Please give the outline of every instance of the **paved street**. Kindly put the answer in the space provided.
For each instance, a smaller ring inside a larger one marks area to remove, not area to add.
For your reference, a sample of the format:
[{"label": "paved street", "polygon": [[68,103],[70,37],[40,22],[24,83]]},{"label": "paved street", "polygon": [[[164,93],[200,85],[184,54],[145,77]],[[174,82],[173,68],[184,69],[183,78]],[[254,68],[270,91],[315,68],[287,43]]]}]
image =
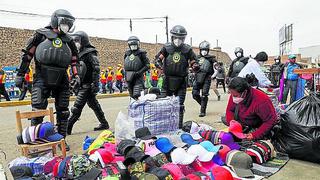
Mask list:
[{"label": "paved street", "polygon": [[[17,110],[26,111],[31,109],[31,106],[19,106],[13,107],[0,108],[1,119],[0,134],[1,140],[0,145],[0,149],[7,153],[7,162],[9,162],[16,157],[20,155],[20,151],[17,145],[16,138],[17,130],[16,132],[15,111]],[[216,97],[213,93],[209,99],[207,116],[203,118],[198,118],[199,105],[193,100],[190,91],[186,100],[186,109],[185,120],[195,120],[201,123],[206,123],[217,129],[220,129],[225,127],[220,121],[220,116],[224,113],[227,101],[227,95],[222,94],[222,101],[218,102]],[[98,122],[92,110],[91,110],[86,106],[81,117],[81,120],[75,124],[73,134],[74,135],[68,136],[67,140],[71,148],[71,153],[82,153],[82,141],[86,135],[93,137],[97,136],[100,132],[93,132],[93,128],[98,124]],[[290,160],[288,164],[278,173],[270,178],[268,179],[282,179],[280,180],[289,179],[317,179],[320,169],[320,165],[296,160]],[[129,102],[129,97],[117,97],[115,98],[108,98],[99,100],[109,122],[113,130],[114,128],[114,123],[119,111],[127,112],[126,108]],[[74,104],[70,101],[70,105]],[[53,106],[53,103],[48,106]]]}]

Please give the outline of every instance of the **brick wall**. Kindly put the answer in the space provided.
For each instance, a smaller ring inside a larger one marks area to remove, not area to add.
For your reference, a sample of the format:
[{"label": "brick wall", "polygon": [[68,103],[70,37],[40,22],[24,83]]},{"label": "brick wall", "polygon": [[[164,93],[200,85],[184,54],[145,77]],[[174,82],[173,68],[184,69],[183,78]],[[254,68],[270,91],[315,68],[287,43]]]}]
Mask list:
[{"label": "brick wall", "polygon": [[[32,36],[34,32],[33,30],[19,29],[3,27],[0,27],[0,61],[2,66],[15,66],[19,64],[21,53],[21,49],[25,48],[26,43],[31,36]],[[99,53],[100,62],[103,69],[109,66],[116,66],[116,64],[123,62],[123,56],[127,45],[126,41],[110,39],[103,38],[97,37],[90,37],[91,42],[97,49]],[[149,59],[153,61],[155,54],[162,48],[162,44],[141,43],[141,47],[147,51]],[[222,61],[226,63],[230,62],[230,58],[228,54],[224,52],[212,50],[211,53],[218,57],[219,61]],[[198,53],[198,49],[194,48],[195,52]]]}]

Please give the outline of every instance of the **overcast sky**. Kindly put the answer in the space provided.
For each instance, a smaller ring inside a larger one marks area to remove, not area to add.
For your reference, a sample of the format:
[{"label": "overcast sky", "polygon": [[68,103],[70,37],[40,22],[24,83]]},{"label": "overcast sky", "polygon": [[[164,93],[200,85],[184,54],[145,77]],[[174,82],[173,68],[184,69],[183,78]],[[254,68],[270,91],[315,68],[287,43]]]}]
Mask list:
[{"label": "overcast sky", "polygon": [[[264,50],[270,55],[277,55],[279,52],[279,29],[285,24],[289,24],[293,23],[293,52],[297,54],[298,48],[320,44],[320,26],[319,21],[320,13],[319,9],[320,5],[320,1],[312,0],[196,0],[103,0],[88,0],[90,1],[79,0],[1,0],[0,5],[0,9],[51,15],[54,10],[61,8],[67,9],[76,17],[128,17],[132,18],[139,17],[160,17],[168,15],[169,19],[169,29],[174,25],[179,24],[185,26],[188,32],[188,36],[185,42],[190,43],[190,36],[193,40],[193,46],[197,46],[202,40],[206,40],[210,42],[212,47],[216,46],[216,39],[219,39],[219,46],[230,55],[233,60],[234,57],[233,51],[235,47],[239,46],[243,48],[246,55],[250,54],[254,55],[258,52]],[[126,39],[131,35],[129,29],[129,21],[92,21],[76,20],[76,30],[84,30],[91,36],[95,36],[116,39]],[[165,23],[155,22],[133,21],[133,35],[137,35],[142,42],[155,42],[158,34],[158,42],[162,43],[166,41],[165,30]],[[50,18],[43,18],[14,15],[0,12],[0,26],[34,29],[42,27],[48,24]]]}]

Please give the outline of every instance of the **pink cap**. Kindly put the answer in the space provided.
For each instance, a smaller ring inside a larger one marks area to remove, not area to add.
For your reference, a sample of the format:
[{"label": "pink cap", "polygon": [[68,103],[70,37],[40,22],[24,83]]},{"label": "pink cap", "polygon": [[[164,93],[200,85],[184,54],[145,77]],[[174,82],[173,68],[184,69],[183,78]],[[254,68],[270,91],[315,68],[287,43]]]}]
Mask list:
[{"label": "pink cap", "polygon": [[156,156],[156,155],[161,153],[157,148],[155,145],[155,141],[154,139],[150,139],[148,140],[141,140],[138,144],[139,148],[140,146],[141,148],[145,153],[146,154],[151,156],[152,157]]},{"label": "pink cap", "polygon": [[242,125],[238,122],[234,120],[231,120],[230,123],[229,128],[229,132],[230,132],[237,137],[241,139],[244,139],[246,137],[244,133],[243,132]]},{"label": "pink cap", "polygon": [[174,180],[178,180],[184,177],[185,177],[185,176],[181,170],[178,165],[171,163],[166,163],[168,164],[164,164],[162,167],[163,169],[167,169],[170,173],[172,176]]}]

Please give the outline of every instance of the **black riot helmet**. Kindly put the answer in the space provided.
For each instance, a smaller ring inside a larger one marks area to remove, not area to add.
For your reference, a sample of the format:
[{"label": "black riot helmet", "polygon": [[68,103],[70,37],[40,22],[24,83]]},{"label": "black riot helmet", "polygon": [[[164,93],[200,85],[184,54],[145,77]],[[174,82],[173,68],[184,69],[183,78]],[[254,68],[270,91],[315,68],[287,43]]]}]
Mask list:
[{"label": "black riot helmet", "polygon": [[275,63],[280,63],[281,61],[281,56],[276,56],[274,59]]},{"label": "black riot helmet", "polygon": [[200,55],[204,56],[208,55],[210,48],[210,43],[207,41],[203,41],[199,44],[200,54]]},{"label": "black riot helmet", "polygon": [[128,43],[128,47],[129,45],[130,50],[134,51],[139,49],[140,43],[140,41],[138,37],[134,36],[130,36],[127,41]]},{"label": "black riot helmet", "polygon": [[187,37],[187,32],[185,28],[184,27],[180,25],[177,25],[173,27],[170,31],[171,37],[171,41],[172,45],[176,46],[177,47],[181,46],[184,42],[186,35]]},{"label": "black riot helmet", "polygon": [[234,52],[236,57],[238,58],[243,57],[243,49],[239,47],[237,47]]},{"label": "black riot helmet", "polygon": [[81,44],[81,46],[84,46],[82,47],[86,46],[91,45],[89,39],[89,37],[86,32],[82,31],[78,31],[76,32],[71,35],[74,40],[75,43],[77,43],[77,42]]},{"label": "black riot helmet", "polygon": [[73,26],[75,19],[71,14],[69,11],[63,9],[59,9],[55,11],[54,12],[51,16],[51,19],[50,26],[53,28],[59,29],[60,32],[66,33],[70,31]]}]

